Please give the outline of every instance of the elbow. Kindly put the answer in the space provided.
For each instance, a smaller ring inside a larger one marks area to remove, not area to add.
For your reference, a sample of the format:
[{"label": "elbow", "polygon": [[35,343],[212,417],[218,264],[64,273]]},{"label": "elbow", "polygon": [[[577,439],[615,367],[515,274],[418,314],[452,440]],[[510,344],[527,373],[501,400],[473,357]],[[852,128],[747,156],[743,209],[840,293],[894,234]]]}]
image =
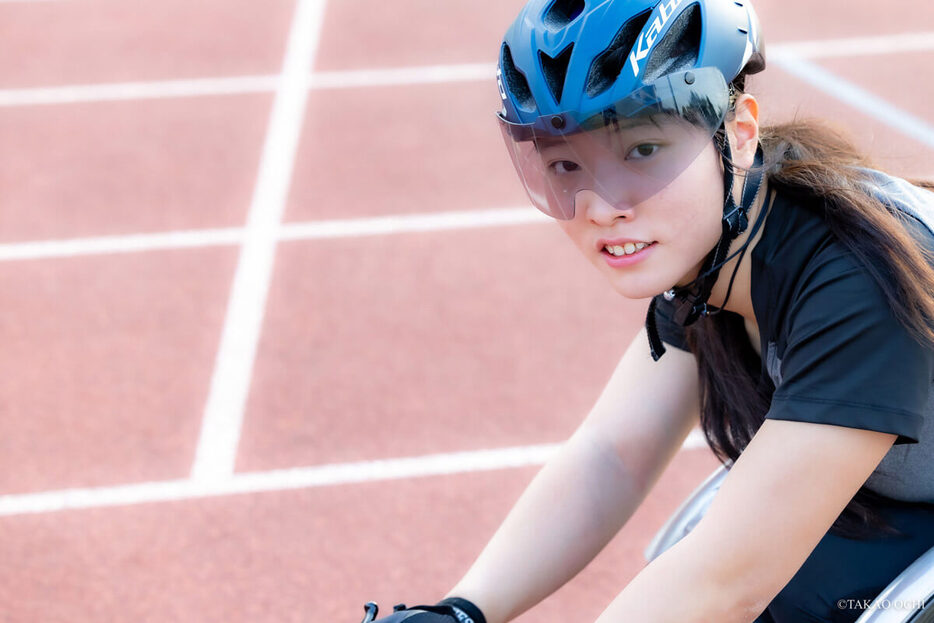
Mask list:
[{"label": "elbow", "polygon": [[723,547],[709,540],[696,529],[671,549],[682,546],[683,560],[694,561],[700,585],[704,586],[702,609],[705,613],[698,621],[716,621],[720,623],[751,623],[762,613],[786,582],[776,583],[775,574],[770,572],[768,561],[757,558],[751,551],[740,551],[735,547]]},{"label": "elbow", "polygon": [[756,585],[750,578],[754,576],[755,571],[751,568],[746,579],[740,578],[727,581],[720,579],[707,584],[708,589],[705,596],[704,614],[697,617],[696,621],[724,623],[752,623],[767,608],[773,597],[771,593]]}]

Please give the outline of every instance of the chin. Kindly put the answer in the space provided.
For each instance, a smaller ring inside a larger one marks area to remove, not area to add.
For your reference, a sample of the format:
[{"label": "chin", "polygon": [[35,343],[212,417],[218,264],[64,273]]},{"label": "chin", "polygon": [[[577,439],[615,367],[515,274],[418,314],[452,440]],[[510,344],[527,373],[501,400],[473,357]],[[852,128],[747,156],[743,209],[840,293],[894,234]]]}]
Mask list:
[{"label": "chin", "polygon": [[602,257],[595,257],[594,264],[616,292],[627,299],[644,299],[653,297],[666,291],[675,286],[690,283],[699,273],[701,262],[686,262],[670,255],[653,257],[638,265],[622,269],[608,267]]},{"label": "chin", "polygon": [[671,287],[670,283],[664,283],[657,279],[618,279],[610,279],[611,285],[616,292],[627,299],[643,299],[653,297],[663,292]]}]

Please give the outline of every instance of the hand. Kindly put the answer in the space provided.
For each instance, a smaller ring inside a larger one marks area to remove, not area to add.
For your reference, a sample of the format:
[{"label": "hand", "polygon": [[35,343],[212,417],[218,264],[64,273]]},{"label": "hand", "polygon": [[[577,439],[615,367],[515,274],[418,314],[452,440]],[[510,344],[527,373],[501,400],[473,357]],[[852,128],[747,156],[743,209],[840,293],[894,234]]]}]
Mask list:
[{"label": "hand", "polygon": [[468,600],[452,596],[433,606],[423,605],[408,608],[403,604],[395,605],[393,614],[377,620],[378,606],[374,602],[370,602],[365,605],[366,615],[362,623],[436,623],[486,623],[485,618],[479,608]]},{"label": "hand", "polygon": [[393,614],[376,620],[372,619],[377,613],[377,605],[371,602],[367,606],[367,615],[362,623],[400,623],[404,621],[408,623],[460,623],[453,609],[449,606],[416,606],[408,609],[402,603],[394,608]]}]

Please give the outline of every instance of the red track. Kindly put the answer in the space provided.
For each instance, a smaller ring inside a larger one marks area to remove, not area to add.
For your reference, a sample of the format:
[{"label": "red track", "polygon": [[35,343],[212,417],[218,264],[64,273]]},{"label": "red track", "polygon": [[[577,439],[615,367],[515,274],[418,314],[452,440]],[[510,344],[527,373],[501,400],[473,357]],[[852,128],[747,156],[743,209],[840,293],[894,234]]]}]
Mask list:
[{"label": "red track", "polygon": [[[534,467],[177,499],[28,513],[29,493],[187,480],[191,473],[240,251],[235,241],[115,254],[103,248],[130,235],[233,228],[235,238],[246,224],[275,94],[272,87],[229,94],[0,106],[0,286],[6,303],[0,326],[0,559],[0,622],[89,621],[359,621],[364,601],[413,603],[438,599],[464,572],[535,471]],[[643,317],[644,302],[623,300],[611,292],[550,223],[285,241],[278,248],[234,465],[238,473],[560,442],[589,408]],[[526,203],[495,128],[496,88],[489,79],[311,90],[282,221],[287,224],[521,207]],[[130,4],[117,0],[0,1],[0,102],[19,89],[247,76],[279,74],[295,7],[291,0],[170,0]],[[518,0],[329,0],[315,57],[315,72],[492,62],[502,33],[521,4]],[[634,519],[588,570],[521,621],[593,620],[643,564],[641,551],[669,513],[717,464],[707,449],[683,450]],[[883,166],[905,175],[934,176],[934,146],[803,82],[777,65],[752,83],[770,120],[818,113],[850,128]],[[841,0],[759,0],[757,4],[769,44],[863,37],[934,31],[934,10],[922,0],[904,0],[895,7]],[[813,58],[809,61],[915,117],[931,131],[934,46],[921,51]],[[49,256],[18,243],[117,236],[88,255]]]}]

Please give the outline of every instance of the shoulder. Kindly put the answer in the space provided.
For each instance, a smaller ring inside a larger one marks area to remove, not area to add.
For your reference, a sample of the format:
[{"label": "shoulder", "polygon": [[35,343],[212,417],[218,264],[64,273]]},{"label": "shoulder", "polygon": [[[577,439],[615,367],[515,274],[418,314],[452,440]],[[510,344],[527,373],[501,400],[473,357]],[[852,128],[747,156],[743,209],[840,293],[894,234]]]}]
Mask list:
[{"label": "shoulder", "polygon": [[868,307],[871,300],[873,309],[877,303],[889,307],[884,293],[877,280],[881,273],[882,267],[873,265],[868,261],[857,256],[855,252],[832,236],[826,236],[811,251],[796,277],[791,297],[789,315],[793,316],[815,306],[806,304],[815,297],[820,297],[820,305],[830,305],[822,309],[826,312],[843,311],[858,299],[862,302],[860,307]]},{"label": "shoulder", "polygon": [[[775,323],[784,324],[790,316],[803,311],[802,305],[822,289],[833,288],[834,298],[823,302],[834,307],[847,305],[852,296],[880,303],[879,312],[890,306],[885,285],[891,282],[888,263],[874,247],[879,239],[851,246],[840,240],[831,227],[824,199],[781,189],[766,225],[763,243],[756,248],[753,255],[753,295],[757,310],[771,315]],[[886,176],[873,185],[873,194],[888,197],[887,206],[896,206],[906,229],[920,248],[934,251],[934,234],[921,217],[928,208],[921,205],[916,197],[908,201],[914,191],[931,197],[930,212],[934,217],[934,193],[912,186],[903,180]],[[865,223],[854,221],[837,227],[866,227]]]},{"label": "shoulder", "polygon": [[934,192],[929,188],[924,188],[901,178],[892,176],[882,172],[870,169],[861,169],[864,179],[864,187],[867,192],[882,203],[897,210],[906,216],[911,217],[908,222],[922,227],[915,232],[927,238],[934,237]]}]

